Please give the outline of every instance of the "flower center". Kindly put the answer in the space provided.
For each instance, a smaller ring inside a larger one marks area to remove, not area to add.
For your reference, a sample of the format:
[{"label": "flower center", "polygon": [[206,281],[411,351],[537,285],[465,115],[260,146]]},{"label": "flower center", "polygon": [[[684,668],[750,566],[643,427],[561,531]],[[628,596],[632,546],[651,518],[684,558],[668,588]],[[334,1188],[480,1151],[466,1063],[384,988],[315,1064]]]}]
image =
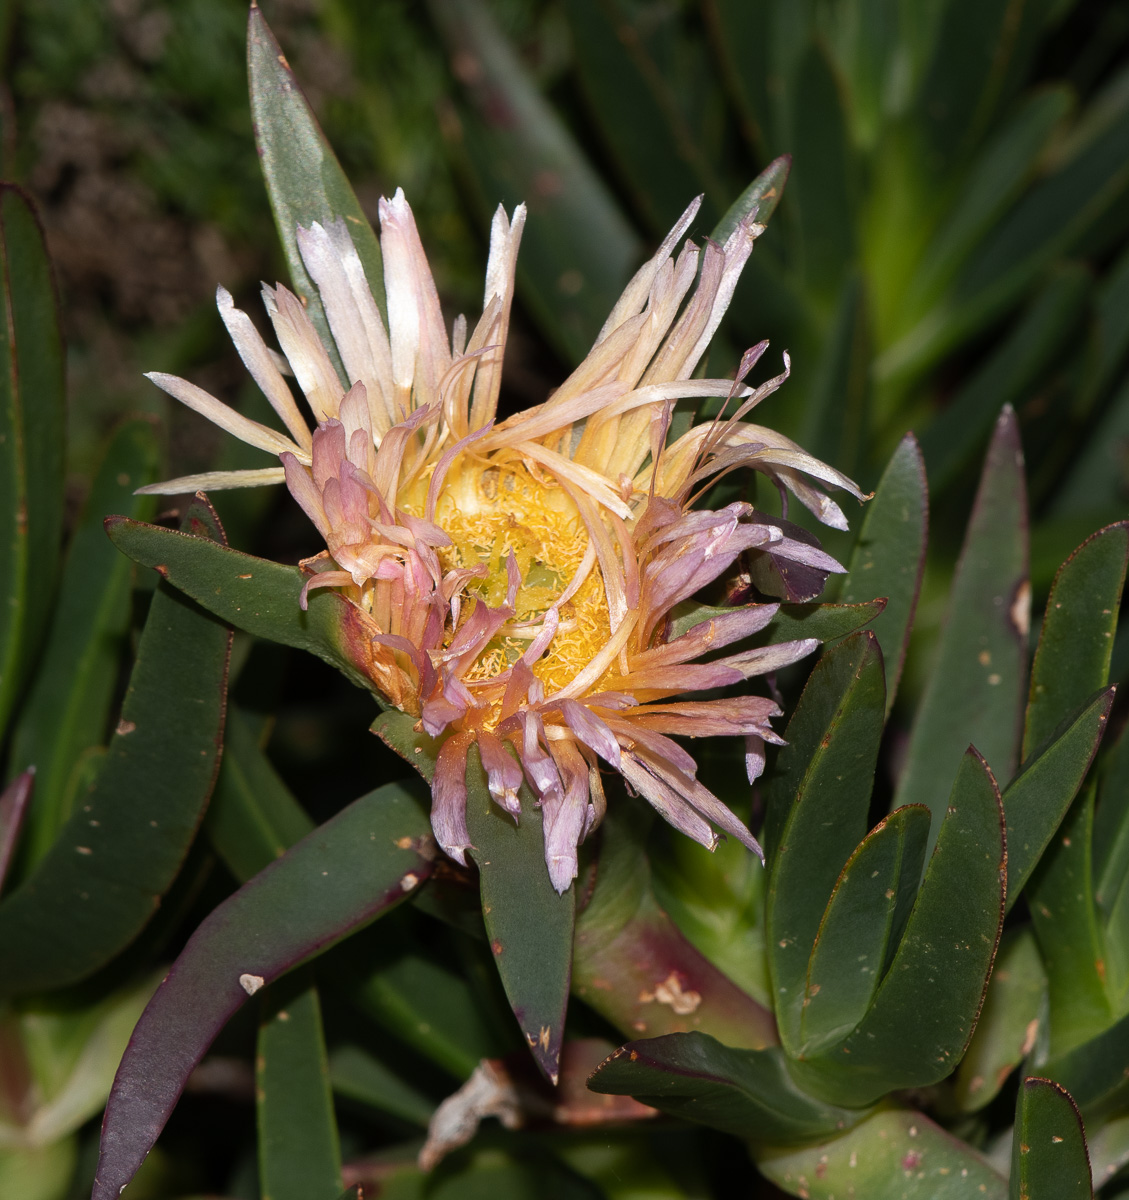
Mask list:
[{"label": "flower center", "polygon": [[[493,607],[505,605],[509,583],[507,563],[512,552],[521,577],[515,604],[515,617],[489,645],[465,677],[466,683],[490,679],[516,662],[539,632],[546,614],[571,583],[588,550],[588,532],[569,494],[553,478],[534,474],[523,464],[485,465],[470,459],[453,468],[437,501],[436,522],[453,541],[439,552],[444,570],[486,564],[487,576],[470,581],[466,592]],[[550,694],[570,682],[611,634],[604,583],[598,565],[593,565],[574,594],[559,609],[560,624],[548,649],[532,667]]]}]

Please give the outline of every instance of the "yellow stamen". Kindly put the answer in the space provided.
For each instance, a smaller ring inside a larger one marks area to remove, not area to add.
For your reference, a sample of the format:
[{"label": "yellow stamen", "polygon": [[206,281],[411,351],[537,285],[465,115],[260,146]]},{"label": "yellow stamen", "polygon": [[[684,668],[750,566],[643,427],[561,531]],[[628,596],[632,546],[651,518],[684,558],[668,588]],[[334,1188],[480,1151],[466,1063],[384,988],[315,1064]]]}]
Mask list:
[{"label": "yellow stamen", "polygon": [[[453,467],[439,496],[434,521],[451,537],[452,545],[438,552],[444,571],[486,564],[487,576],[468,583],[467,593],[496,608],[505,604],[509,582],[507,564],[513,554],[521,577],[515,604],[515,622],[531,622],[529,629],[503,630],[464,677],[466,683],[483,682],[504,671],[524,653],[546,614],[569,585],[588,552],[588,532],[569,493],[544,472],[531,472],[520,460],[494,466],[468,456]],[[598,566],[593,566],[574,594],[559,608],[560,625],[549,648],[532,669],[550,694],[571,681],[611,635],[605,584]],[[401,504],[410,511],[413,501],[402,496]]]}]

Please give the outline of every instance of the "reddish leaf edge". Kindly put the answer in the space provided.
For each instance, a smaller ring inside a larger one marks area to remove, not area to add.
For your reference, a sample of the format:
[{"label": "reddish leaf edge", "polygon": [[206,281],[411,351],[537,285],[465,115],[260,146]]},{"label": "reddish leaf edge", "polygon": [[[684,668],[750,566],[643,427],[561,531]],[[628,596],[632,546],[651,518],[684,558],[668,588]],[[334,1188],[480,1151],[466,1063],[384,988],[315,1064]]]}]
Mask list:
[{"label": "reddish leaf edge", "polygon": [[[397,839],[396,846],[404,852],[393,882],[374,892],[370,903],[355,912],[348,923],[329,924],[302,944],[278,949],[254,927],[238,929],[239,907],[250,893],[270,885],[280,872],[286,874],[295,860],[314,855],[327,834],[381,794],[403,786],[392,783],[357,800],[304,838],[218,906],[198,927],[158,988],[135,1027],[117,1072],[105,1112],[92,1200],[115,1200],[137,1172],[161,1133],[191,1073],[229,1019],[261,988],[327,949],[397,905],[431,875],[434,850],[425,816],[417,809],[416,835]],[[288,928],[284,909],[276,913],[277,928]],[[290,902],[301,907],[309,897],[291,894]],[[234,933],[234,945],[215,945]],[[238,965],[228,967],[225,958]]]}]

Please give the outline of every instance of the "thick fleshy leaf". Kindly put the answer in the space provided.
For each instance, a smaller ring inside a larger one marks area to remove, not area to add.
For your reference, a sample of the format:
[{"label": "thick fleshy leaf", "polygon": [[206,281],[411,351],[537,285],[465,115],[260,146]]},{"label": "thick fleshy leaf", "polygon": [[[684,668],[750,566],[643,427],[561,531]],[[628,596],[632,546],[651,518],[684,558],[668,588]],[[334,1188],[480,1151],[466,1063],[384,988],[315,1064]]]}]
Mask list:
[{"label": "thick fleshy leaf", "polygon": [[822,342],[821,353],[813,364],[814,378],[808,392],[804,423],[796,439],[808,453],[827,461],[834,461],[840,470],[854,474],[865,442],[870,395],[870,322],[867,301],[867,289],[858,271],[851,274],[840,289],[832,323]]},{"label": "thick fleshy leaf", "polygon": [[[13,994],[67,985],[87,977],[126,947],[149,921],[178,872],[192,842],[214,785],[221,751],[231,630],[164,585],[154,593],[117,729],[94,780],[62,828],[55,843],[21,885],[0,904],[0,958],[5,964],[0,991]],[[197,502],[186,513],[185,526],[220,534],[211,511]]]},{"label": "thick fleshy leaf", "polygon": [[835,1048],[791,1065],[799,1084],[834,1104],[868,1105],[894,1089],[925,1086],[948,1076],[967,1047],[980,1012],[1002,926],[1006,880],[1006,856],[1003,814],[999,791],[983,759],[970,749],[962,762],[949,802],[941,833],[901,941],[872,1004],[857,1028]]},{"label": "thick fleshy leaf", "polygon": [[1009,333],[922,434],[922,449],[934,495],[951,485],[964,467],[975,461],[987,441],[992,428],[992,414],[1003,403],[1020,405],[1039,386],[1078,338],[1080,324],[1087,311],[1093,284],[1091,271],[1079,263],[1068,263],[1051,274]]},{"label": "thick fleshy leaf", "polygon": [[308,227],[316,221],[324,226],[337,219],[345,220],[378,306],[385,309],[381,252],[378,241],[330,145],[325,138],[278,43],[256,3],[249,12],[247,50],[251,106],[260,159],[275,220],[295,288],[329,352],[336,357],[335,347],[317,289],[310,279],[297,246],[296,226]]},{"label": "thick fleshy leaf", "polygon": [[217,907],[193,934],[138,1023],[120,1067],[106,1111],[93,1200],[115,1200],[153,1146],[191,1072],[224,1024],[256,990],[383,914],[410,893],[430,874],[433,849],[427,821],[418,801],[402,784],[389,784],[357,800],[322,825]]},{"label": "thick fleshy leaf", "polygon": [[641,801],[617,796],[601,825],[595,888],[577,920],[573,970],[573,991],[628,1037],[700,1030],[731,1046],[760,1049],[778,1041],[772,1013],[734,983],[687,940],[655,900],[645,846],[651,813]]},{"label": "thick fleshy leaf", "polygon": [[312,831],[314,824],[276,773],[259,744],[249,716],[234,706],[229,709],[226,723],[223,760],[204,828],[217,852],[239,882],[243,884]]},{"label": "thick fleshy leaf", "polygon": [[[882,354],[874,368],[881,379],[918,372],[1022,299],[1050,263],[1093,231],[1124,200],[1129,181],[1123,169],[1129,149],[1129,115],[1119,90],[1124,84],[1116,75],[1090,102],[1090,110],[1098,119],[1086,122],[1055,157],[1054,169],[1043,174],[977,245],[959,279],[944,300]],[[961,27],[960,38],[969,39],[969,29]]]},{"label": "thick fleshy leaf", "polygon": [[921,453],[913,434],[906,435],[890,460],[867,508],[839,598],[845,604],[858,604],[871,595],[886,597],[886,605],[872,627],[882,650],[886,674],[886,713],[892,709],[914,620],[924,567],[928,530],[928,490]]},{"label": "thick fleshy leaf", "polygon": [[256,1091],[259,1177],[262,1194],[274,1200],[335,1200],[342,1188],[339,1140],[331,1092],[318,993],[310,972],[300,971],[271,987],[265,994],[256,1052]]},{"label": "thick fleshy leaf", "polygon": [[405,1081],[400,1075],[379,1059],[359,1046],[351,1044],[337,1047],[328,1057],[330,1081],[334,1092],[348,1099],[422,1128],[426,1129],[435,1105],[424,1093]]},{"label": "thick fleshy leaf", "polygon": [[1075,104],[1068,87],[1047,85],[1027,96],[1001,125],[971,165],[959,195],[925,249],[906,298],[910,314],[937,301],[968,258],[1037,173],[1040,156],[1054,130]]},{"label": "thick fleshy leaf", "polygon": [[780,1047],[749,1051],[732,1048],[703,1033],[684,1033],[631,1042],[615,1051],[592,1075],[588,1087],[602,1094],[629,1095],[668,1114],[705,1124],[759,1144],[784,1145],[838,1132],[857,1122],[864,1114],[858,1111],[827,1105],[803,1093],[790,1079]]},{"label": "thick fleshy leaf", "polygon": [[1027,758],[1053,735],[1057,727],[1109,681],[1110,664],[1129,552],[1129,522],[1119,522],[1095,533],[1065,561],[1057,574],[1049,596],[1033,665],[1024,734],[1023,759]]},{"label": "thick fleshy leaf", "polygon": [[1108,749],[1103,771],[1099,782],[1098,801],[1094,825],[1093,870],[1095,885],[1095,897],[1104,914],[1108,917],[1120,892],[1129,878],[1129,726],[1121,732],[1115,745]]},{"label": "thick fleshy leaf", "polygon": [[853,218],[855,193],[850,150],[838,84],[822,44],[812,38],[799,60],[793,97],[793,111],[790,147],[794,157],[789,192],[799,214],[801,268],[807,287],[821,297],[832,297],[841,283],[846,264],[854,258],[855,232]]},{"label": "thick fleshy leaf", "polygon": [[899,1109],[883,1109],[840,1136],[795,1149],[762,1148],[755,1155],[759,1171],[790,1194],[799,1195],[801,1187],[810,1200],[840,1200],[851,1195],[876,1200],[1008,1200],[1008,1182],[969,1144],[953,1136],[921,1113]]},{"label": "thick fleshy leaf", "polygon": [[16,769],[36,766],[36,800],[22,853],[29,865],[43,858],[71,811],[80,756],[103,744],[130,617],[130,561],[108,542],[102,525],[106,513],[120,511],[141,519],[152,514],[155,498],[134,496],[133,490],[155,479],[159,458],[154,429],[150,421],[137,420],[124,423],[110,442],[71,541],[44,653],[14,732],[11,760]]},{"label": "thick fleshy leaf", "polygon": [[1126,1066],[1129,1062],[1129,1014],[1085,1042],[1039,1065],[1040,1073],[1054,1080],[1067,1089],[1080,1107],[1087,1112],[1094,1109],[1108,1112],[1110,1108],[1124,1106],[1120,1103],[1129,1093],[1129,1078],[1126,1074]]},{"label": "thick fleshy leaf", "polygon": [[1116,1012],[1129,1011],[1129,875],[1125,875],[1111,902],[1105,929],[1107,993]]},{"label": "thick fleshy leaf", "polygon": [[[1086,1131],[1088,1152],[1090,1160],[1093,1184],[1096,1191],[1115,1177],[1129,1162],[1129,1115],[1123,1112],[1106,1119],[1095,1119]],[[1126,1200],[1126,1191],[1116,1192],[1111,1190],[1107,1195],[1110,1200]]]},{"label": "thick fleshy leaf", "polygon": [[[523,810],[519,823],[501,811],[488,792],[486,777],[474,746],[466,766],[466,812],[472,855],[479,869],[483,918],[498,971],[521,1031],[542,1071],[556,1082],[570,982],[575,906],[574,888],[559,896],[551,883],[546,865],[542,815],[531,790],[524,784],[519,794]],[[437,743],[413,728],[417,720],[401,712],[382,713],[372,730],[430,780],[434,774]]]},{"label": "thick fleshy leaf", "polygon": [[800,1045],[800,1026],[809,958],[823,914],[844,865],[865,833],[876,759],[886,711],[881,654],[874,634],[857,633],[829,650],[815,667],[784,735],[788,744],[781,751],[764,790],[766,805],[765,834],[770,871],[765,919],[775,1007],[783,1044],[792,1052]]},{"label": "thick fleshy leaf", "polygon": [[[400,912],[394,919],[358,940],[356,955],[335,959],[333,965],[342,976],[340,990],[358,1010],[394,1037],[394,1044],[405,1044],[461,1082],[469,1077],[483,1058],[499,1057],[522,1043],[506,1013],[504,995],[496,979],[482,976],[494,970],[487,955],[467,957],[461,937],[445,941],[428,923],[412,921],[410,912]],[[486,971],[479,969],[484,959]]]},{"label": "thick fleshy leaf", "polygon": [[[0,1145],[55,1146],[101,1113],[132,1030],[159,982],[159,970],[97,999],[87,992],[84,1006],[65,1008],[49,998],[20,1004],[18,1014],[10,1011],[5,1019],[3,1036],[7,1078],[16,1085],[8,1094],[5,1117],[0,1120]],[[20,1079],[20,1051],[26,1054],[27,1077]],[[24,1101],[14,1114],[10,1103]],[[22,1097],[19,1085],[30,1082]]]},{"label": "thick fleshy leaf", "polygon": [[16,186],[0,183],[0,323],[6,334],[0,341],[0,729],[4,728],[51,616],[63,520],[64,448],[64,355],[51,270],[42,232],[30,200]]},{"label": "thick fleshy leaf", "polygon": [[809,961],[800,1028],[800,1055],[808,1055],[843,1039],[862,1020],[896,950],[916,896],[922,872],[930,816],[925,806],[909,806],[895,811],[866,836],[843,868],[824,914]]},{"label": "thick fleshy leaf", "polygon": [[955,1075],[954,1090],[957,1106],[963,1112],[978,1111],[995,1098],[1011,1073],[1033,1049],[1039,1029],[1039,1014],[1046,997],[1046,976],[1031,927],[1025,927],[1004,932],[976,1031]]},{"label": "thick fleshy leaf", "polygon": [[1018,15],[1005,0],[957,0],[947,5],[936,31],[931,60],[917,97],[917,116],[937,166],[974,144],[985,128],[994,109],[1004,103],[1023,76],[1023,65],[1030,60],[1051,5],[1046,0],[1026,6]]},{"label": "thick fleshy leaf", "polygon": [[1113,1019],[1105,985],[1105,958],[1104,941],[1093,896],[1092,866],[1093,788],[1089,788],[1075,802],[1040,861],[1028,885],[1027,900],[1047,972],[1050,1006],[1050,1053],[1057,1057],[1105,1029]]},{"label": "thick fleshy leaf", "polygon": [[1052,1080],[1028,1076],[1020,1087],[1013,1140],[1010,1180],[1009,1200],[1091,1200],[1092,1194],[1090,1166],[1082,1120],[1070,1093]]},{"label": "thick fleshy leaf", "polygon": [[948,621],[937,650],[936,665],[918,710],[893,806],[925,802],[933,812],[931,842],[936,840],[945,811],[945,801],[967,746],[974,743],[1000,780],[1010,780],[1017,764],[1025,684],[1030,592],[1027,579],[1027,516],[1023,461],[1015,413],[1005,408],[993,435],[949,600]]},{"label": "thick fleshy leaf", "polygon": [[674,224],[692,196],[705,192],[705,221],[715,221],[720,214],[719,201],[725,190],[707,146],[700,118],[695,129],[691,98],[709,81],[701,76],[711,68],[702,54],[684,40],[678,59],[679,75],[663,69],[650,42],[664,39],[655,37],[654,20],[625,9],[613,9],[597,0],[572,0],[565,6],[579,81],[593,119],[651,232],[660,237]]},{"label": "thick fleshy leaf", "polygon": [[1103,737],[1114,698],[1114,688],[1109,688],[1093,697],[1035,757],[1027,763],[1004,791],[1004,804],[1008,825],[1008,908],[1013,905],[1039,862],[1083,782]]},{"label": "thick fleshy leaf", "polygon": [[711,233],[713,240],[723,244],[741,221],[754,212],[758,223],[766,225],[780,202],[792,165],[792,155],[786,154],[773,159],[731,205]]},{"label": "thick fleshy leaf", "polygon": [[[781,604],[776,614],[768,621],[763,630],[749,639],[750,645],[767,645],[811,638],[826,642],[843,637],[875,621],[885,608],[880,598],[860,603],[838,604],[805,603],[801,604]],[[679,637],[694,626],[710,619],[732,613],[733,607],[713,606],[687,602],[676,607],[670,621],[667,641]]]},{"label": "thick fleshy leaf", "polygon": [[299,598],[305,580],[299,569],[247,555],[207,539],[117,516],[106,519],[106,531],[117,546],[137,562],[155,569],[168,583],[188,594],[211,613],[249,633],[313,653],[345,674],[356,686],[376,690],[362,668],[372,643],[358,623],[357,610],[330,588],[310,594],[308,610],[300,609]]},{"label": "thick fleshy leaf", "polygon": [[585,356],[641,256],[642,245],[612,194],[536,84],[515,48],[507,41],[483,0],[433,0],[428,9],[466,85],[472,108],[451,116],[448,129],[472,179],[483,213],[491,212],[500,199],[508,208],[525,201],[530,209],[517,270],[522,296],[546,336],[569,361],[578,362]]}]

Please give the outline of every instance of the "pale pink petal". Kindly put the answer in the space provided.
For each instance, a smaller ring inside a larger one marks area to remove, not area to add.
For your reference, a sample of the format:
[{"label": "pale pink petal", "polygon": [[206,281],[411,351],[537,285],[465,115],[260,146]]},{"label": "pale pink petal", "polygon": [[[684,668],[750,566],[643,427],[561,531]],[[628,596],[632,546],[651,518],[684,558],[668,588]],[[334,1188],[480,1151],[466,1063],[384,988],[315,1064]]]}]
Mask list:
[{"label": "pale pink petal", "polygon": [[299,226],[296,231],[298,246],[307,269],[318,288],[330,327],[350,383],[363,382],[373,394],[366,396],[377,432],[382,435],[393,422],[393,395],[390,348],[386,331],[359,257],[344,221],[340,218],[324,227],[315,222],[308,231]]},{"label": "pale pink petal", "polygon": [[284,453],[281,457],[288,489],[324,539],[329,539],[330,528],[323,504],[321,491],[311,477],[309,469],[299,463],[293,454]]},{"label": "pale pink petal", "polygon": [[247,314],[235,308],[233,299],[226,289],[220,286],[217,290],[217,308],[240,357],[257,384],[296,442],[307,450],[310,444],[310,429],[298,408],[290,388],[273,359],[271,353]]},{"label": "pale pink petal", "polygon": [[207,472],[186,476],[144,486],[135,490],[135,494],[168,495],[261,486],[285,482],[285,470],[281,467],[269,468]]},{"label": "pale pink petal", "polygon": [[674,248],[685,234],[700,208],[703,197],[698,195],[691,203],[668,234],[653,257],[638,270],[610,313],[596,340],[597,345],[627,319],[640,312],[650,293],[653,282],[660,268],[669,259]]},{"label": "pale pink petal", "polygon": [[451,357],[437,291],[418,233],[413,214],[400,188],[391,200],[381,198],[379,206],[393,378],[398,393],[397,402],[404,405],[403,416],[407,415],[406,398],[415,390],[413,407],[437,401],[440,382],[450,366]]},{"label": "pale pink petal", "polygon": [[303,448],[287,437],[270,428],[244,416],[193,384],[178,377],[159,372],[150,372],[145,376],[171,396],[246,443],[274,455],[288,451],[303,454]]},{"label": "pale pink petal", "polygon": [[263,299],[280,345],[308,402],[317,422],[336,417],[344,390],[324,347],[300,301],[281,284],[273,289],[264,284],[262,291]]}]

